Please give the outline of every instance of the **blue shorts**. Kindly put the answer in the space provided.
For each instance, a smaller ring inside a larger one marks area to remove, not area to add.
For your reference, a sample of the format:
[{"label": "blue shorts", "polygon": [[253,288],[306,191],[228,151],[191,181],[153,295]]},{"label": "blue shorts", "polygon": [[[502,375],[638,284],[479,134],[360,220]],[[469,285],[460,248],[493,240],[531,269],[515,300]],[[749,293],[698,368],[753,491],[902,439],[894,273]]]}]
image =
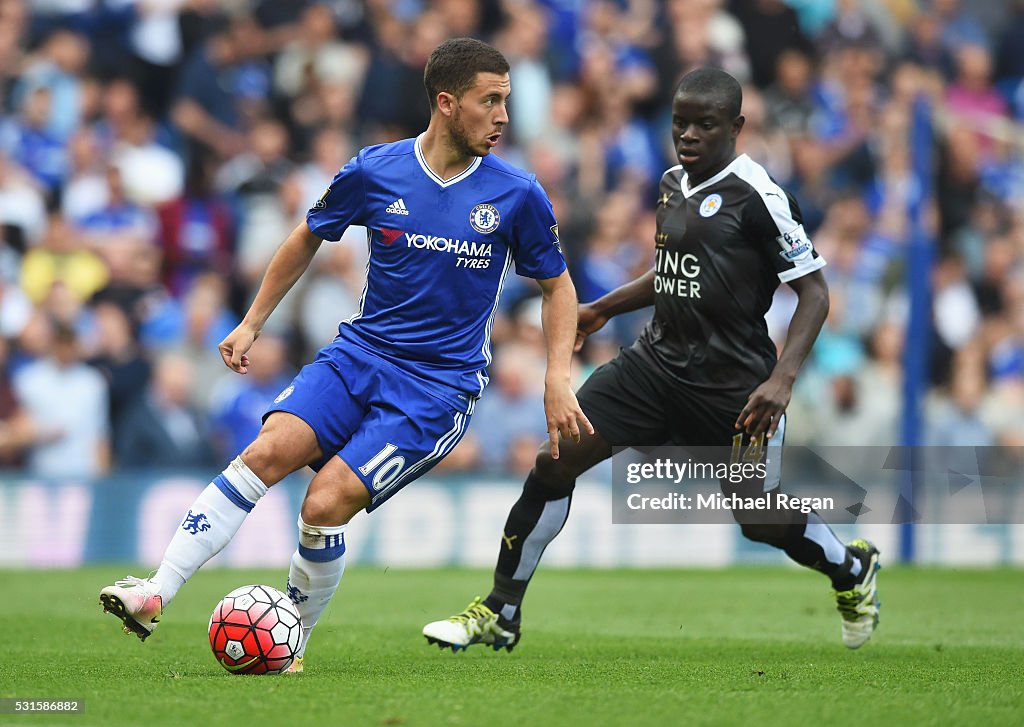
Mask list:
[{"label": "blue shorts", "polygon": [[372,498],[367,511],[372,511],[410,482],[426,473],[452,451],[466,432],[475,402],[472,398],[464,412],[432,393],[409,373],[356,345],[337,339],[321,350],[314,361],[304,367],[264,414],[263,420],[276,411],[288,412],[302,419],[314,430],[323,457],[309,466],[318,471],[335,455],[339,456],[361,480]]}]

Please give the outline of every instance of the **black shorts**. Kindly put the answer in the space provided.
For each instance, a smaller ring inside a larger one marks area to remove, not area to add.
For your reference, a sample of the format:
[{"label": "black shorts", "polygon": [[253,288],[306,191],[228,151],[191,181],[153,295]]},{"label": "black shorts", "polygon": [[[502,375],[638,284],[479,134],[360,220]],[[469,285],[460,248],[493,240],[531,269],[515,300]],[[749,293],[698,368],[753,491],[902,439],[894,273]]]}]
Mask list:
[{"label": "black shorts", "polygon": [[735,421],[746,402],[750,392],[743,390],[724,391],[689,385],[669,378],[632,349],[626,348],[613,360],[597,369],[576,393],[582,409],[601,436],[614,446],[660,446],[664,445],[730,447],[739,431],[734,428]]},{"label": "black shorts", "polygon": [[747,390],[710,390],[670,379],[632,349],[622,349],[616,358],[596,370],[577,392],[578,402],[598,433],[613,446],[643,448],[674,446],[686,448],[699,460],[709,462],[732,461],[749,456],[761,457],[763,446],[767,457],[767,476],[731,484],[722,480],[722,489],[728,494],[754,495],[777,488],[780,483],[785,420],[783,416],[775,436],[766,442],[761,436],[755,444],[750,437],[733,426],[751,392]]}]

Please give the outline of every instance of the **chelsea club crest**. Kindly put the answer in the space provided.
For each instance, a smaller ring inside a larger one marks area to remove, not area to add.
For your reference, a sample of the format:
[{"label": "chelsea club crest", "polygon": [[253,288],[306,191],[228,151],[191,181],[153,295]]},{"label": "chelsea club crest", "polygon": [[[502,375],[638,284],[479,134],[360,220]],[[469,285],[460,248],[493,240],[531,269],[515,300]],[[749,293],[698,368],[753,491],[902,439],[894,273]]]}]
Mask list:
[{"label": "chelsea club crest", "polygon": [[491,204],[482,203],[475,206],[470,213],[470,222],[472,227],[478,232],[485,234],[491,233],[498,227],[500,220],[500,215],[497,209]]}]

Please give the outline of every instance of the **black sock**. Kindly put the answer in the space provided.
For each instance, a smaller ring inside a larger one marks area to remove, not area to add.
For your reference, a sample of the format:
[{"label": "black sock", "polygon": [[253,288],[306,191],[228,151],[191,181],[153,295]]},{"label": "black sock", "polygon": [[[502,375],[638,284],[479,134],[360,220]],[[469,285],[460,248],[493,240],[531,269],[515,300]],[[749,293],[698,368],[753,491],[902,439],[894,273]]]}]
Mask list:
[{"label": "black sock", "polygon": [[858,553],[853,552],[850,548],[847,548],[846,558],[843,565],[838,568],[834,573],[830,575],[833,588],[838,591],[843,591],[851,589],[863,579],[868,564],[866,560]]},{"label": "black sock", "polygon": [[842,543],[817,512],[813,511],[806,516],[805,522],[791,525],[781,546],[790,558],[800,564],[818,571],[829,577],[837,590],[846,590],[854,585],[859,579],[861,571],[860,558]]},{"label": "black sock", "polygon": [[547,545],[558,535],[567,520],[574,482],[559,488],[544,487],[532,470],[525,482],[522,494],[510,511],[502,537],[494,579],[494,589],[483,603],[500,615],[505,622],[519,622],[521,604],[531,578]]}]

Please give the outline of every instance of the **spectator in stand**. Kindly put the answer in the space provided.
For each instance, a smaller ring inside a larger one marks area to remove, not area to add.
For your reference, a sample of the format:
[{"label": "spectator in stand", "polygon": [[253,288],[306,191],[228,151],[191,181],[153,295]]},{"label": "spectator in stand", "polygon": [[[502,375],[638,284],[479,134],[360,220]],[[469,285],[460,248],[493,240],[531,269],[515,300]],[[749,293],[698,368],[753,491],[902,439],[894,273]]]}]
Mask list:
[{"label": "spectator in stand", "polygon": [[252,63],[260,51],[263,35],[259,28],[251,19],[239,17],[231,21],[229,25],[207,39],[185,62],[180,81],[179,96],[172,106],[171,115],[176,125],[185,135],[191,146],[191,156],[202,155],[204,149],[213,151],[223,160],[245,150],[244,129],[254,92],[265,91],[268,78],[261,78],[260,65]]},{"label": "spectator in stand", "polygon": [[191,0],[148,0],[144,2],[135,2],[135,16],[128,32],[131,51],[131,73],[142,93],[142,100],[148,114],[158,118],[166,114],[170,106],[176,75],[183,56],[183,42],[179,18],[180,12]]},{"label": "spectator in stand", "polygon": [[[103,255],[110,254],[133,255],[138,253],[138,248],[154,245],[156,240],[156,219],[151,209],[139,205],[127,198],[121,171],[115,164],[109,164],[105,171],[106,185],[106,203],[99,209],[75,221],[76,232],[80,234],[85,245]],[[129,249],[121,252],[113,251],[115,247]]]},{"label": "spectator in stand", "polygon": [[42,303],[55,285],[63,285],[80,301],[84,302],[106,285],[109,279],[109,271],[102,258],[87,248],[82,240],[60,215],[54,214],[49,217],[49,225],[43,240],[26,254],[21,269],[21,286],[32,302],[37,305]]},{"label": "spectator in stand", "polygon": [[105,380],[96,370],[81,361],[80,344],[74,329],[66,325],[50,323],[46,332],[46,355],[24,366],[14,377],[14,390],[31,422],[33,434],[25,468],[35,476],[89,479],[105,475],[110,465],[108,388]]},{"label": "spectator in stand", "polygon": [[971,11],[964,8],[960,0],[930,0],[930,12],[939,20],[941,42],[950,52],[955,54],[957,50],[966,45],[976,45],[987,49],[991,45],[986,31]]},{"label": "spectator in stand", "polygon": [[205,419],[190,403],[190,393],[196,373],[189,358],[173,353],[164,353],[156,361],[150,386],[125,414],[115,445],[116,461],[121,468],[203,468],[211,466],[216,457],[211,444]]},{"label": "spectator in stand", "polygon": [[119,77],[110,80],[102,89],[97,115],[90,124],[96,135],[105,154],[109,156],[119,144],[123,143],[130,135],[132,130],[144,116],[138,89],[126,78]]},{"label": "spectator in stand", "polygon": [[106,173],[106,151],[101,148],[98,135],[92,127],[83,126],[76,130],[67,143],[69,172],[64,182],[61,198],[61,211],[64,218],[70,220],[82,219],[102,210],[108,201],[109,185]]},{"label": "spectator in stand", "polygon": [[974,135],[981,160],[987,160],[993,151],[992,134],[1008,114],[1008,105],[1005,99],[992,85],[992,59],[988,50],[981,44],[963,44],[956,52],[956,74],[946,91],[945,99],[946,107],[955,117],[953,123],[974,129]]},{"label": "spectator in stand", "polygon": [[198,277],[183,301],[170,300],[160,319],[143,329],[143,340],[151,350],[163,351],[172,350],[190,360],[195,378],[191,391],[191,402],[202,411],[209,410],[211,394],[223,372],[223,363],[216,346],[237,324],[238,318],[227,305],[228,285],[216,274],[208,273]]},{"label": "spectator in stand", "polygon": [[811,119],[816,109],[812,95],[813,70],[811,60],[806,54],[797,49],[785,49],[778,58],[774,83],[765,90],[764,97],[766,112],[766,123],[771,127],[778,128],[791,137],[799,137],[809,133]]},{"label": "spectator in stand", "polygon": [[57,29],[43,41],[37,52],[28,57],[14,91],[16,104],[23,104],[40,89],[45,89],[47,100],[38,127],[48,137],[63,143],[78,125],[83,104],[83,74],[90,56],[90,43],[83,35],[63,29]]},{"label": "spectator in stand", "polygon": [[274,89],[277,94],[290,100],[290,114],[298,123],[299,134],[295,138],[302,143],[298,151],[308,150],[315,123],[323,118],[323,94],[326,88],[342,87],[348,91],[350,98],[358,97],[368,58],[366,49],[353,43],[340,41],[330,9],[324,5],[311,5],[302,12],[301,34],[284,48],[275,61],[274,70]]},{"label": "spectator in stand", "polygon": [[[423,68],[431,50],[446,37],[446,30],[441,17],[435,12],[426,12],[416,19],[411,32],[405,23],[394,17],[382,17],[372,49],[358,105],[363,135],[375,141],[392,140],[414,135],[428,123],[425,104],[410,103],[408,99],[418,99],[422,93],[422,80]],[[380,88],[387,88],[389,93],[379,93]]]},{"label": "spectator in stand", "polygon": [[0,152],[4,153],[29,173],[46,193],[48,199],[54,202],[58,197],[59,191],[68,170],[68,160],[64,142],[46,126],[53,93],[46,86],[37,86],[27,92],[20,119],[0,128]]},{"label": "spectator in stand", "polygon": [[882,45],[882,34],[861,0],[836,0],[836,15],[818,34],[817,39],[819,47],[824,54],[837,47],[851,45],[881,49]]},{"label": "spectator in stand", "polygon": [[235,220],[229,204],[214,188],[215,161],[206,155],[191,158],[188,168],[184,192],[181,197],[159,208],[160,239],[163,252],[164,277],[167,287],[176,298],[186,294],[196,277],[211,270],[224,277],[232,276],[235,224]]},{"label": "spectator in stand", "polygon": [[121,174],[126,196],[133,201],[151,208],[159,206],[179,197],[184,188],[185,167],[180,157],[160,141],[161,133],[151,118],[142,113],[130,120],[123,130],[116,146],[112,151],[111,158]]},{"label": "spectator in stand", "polygon": [[941,20],[930,12],[919,12],[907,26],[907,37],[902,54],[903,60],[922,68],[934,71],[945,77],[951,77],[953,70],[953,52],[943,43]]},{"label": "spectator in stand", "polygon": [[934,411],[930,413],[926,440],[930,446],[943,447],[991,446],[996,443],[992,429],[983,419],[982,406],[986,388],[984,369],[977,356],[966,352],[958,357],[954,366],[950,388],[952,393],[948,400],[932,401]]},{"label": "spectator in stand", "polygon": [[574,270],[579,299],[583,302],[590,302],[631,280],[630,274],[636,268],[639,257],[647,257],[645,248],[634,239],[634,224],[641,208],[638,189],[627,187],[607,196],[604,207],[597,210],[592,232],[587,242],[585,253],[577,260]]},{"label": "spectator in stand", "polygon": [[222,166],[215,181],[215,186],[225,197],[234,199],[240,221],[234,258],[241,278],[240,283],[246,291],[255,291],[270,260],[280,243],[301,219],[311,203],[308,199],[300,211],[287,209],[282,198],[282,190],[296,166],[287,158],[288,136],[285,127],[275,119],[268,118],[257,121],[248,134],[249,151],[234,157]]},{"label": "spectator in stand", "polygon": [[759,88],[766,88],[775,81],[775,72],[779,55],[786,49],[798,49],[810,55],[813,51],[813,44],[801,30],[795,11],[781,0],[731,0],[728,6],[730,11],[740,22],[744,30],[746,45],[746,54],[750,62],[753,84]]},{"label": "spectator in stand", "polygon": [[109,415],[115,442],[122,429],[122,421],[125,413],[141,399],[150,379],[151,365],[138,343],[132,322],[123,309],[112,302],[99,302],[92,309],[94,333],[88,352],[87,362],[102,374],[107,382],[109,393]]}]

